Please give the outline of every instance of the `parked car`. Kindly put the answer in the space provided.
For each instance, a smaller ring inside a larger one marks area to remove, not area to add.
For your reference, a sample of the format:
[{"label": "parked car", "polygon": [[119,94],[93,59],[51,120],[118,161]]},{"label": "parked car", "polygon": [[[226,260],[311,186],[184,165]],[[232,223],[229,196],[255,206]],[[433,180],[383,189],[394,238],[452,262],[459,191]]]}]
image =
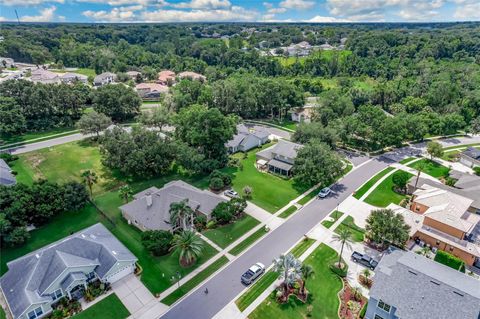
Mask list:
[{"label": "parked car", "polygon": [[232,198],[238,198],[239,196],[239,194],[235,191],[231,189],[230,190],[226,190],[224,193],[225,196]]},{"label": "parked car", "polygon": [[257,263],[253,265],[241,276],[241,282],[245,284],[245,285],[249,285],[255,281],[259,276],[265,272],[265,266],[261,263]]},{"label": "parked car", "polygon": [[319,199],[320,198],[324,198],[328,196],[332,191],[329,187],[327,187],[323,188],[318,194]]},{"label": "parked car", "polygon": [[363,265],[371,269],[372,270],[374,270],[378,264],[378,261],[375,260],[371,257],[365,254],[362,254],[358,252],[354,251],[351,257],[352,257],[353,261]]}]

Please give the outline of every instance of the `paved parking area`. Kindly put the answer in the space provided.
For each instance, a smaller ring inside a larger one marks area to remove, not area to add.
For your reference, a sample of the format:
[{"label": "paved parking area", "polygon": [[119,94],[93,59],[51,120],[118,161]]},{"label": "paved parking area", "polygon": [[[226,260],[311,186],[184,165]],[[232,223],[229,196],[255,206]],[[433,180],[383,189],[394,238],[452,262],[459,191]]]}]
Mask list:
[{"label": "paved parking area", "polygon": [[113,284],[112,289],[131,314],[130,318],[153,319],[157,317],[168,310],[167,306],[160,303],[146,287],[141,282],[138,277],[132,274]]}]

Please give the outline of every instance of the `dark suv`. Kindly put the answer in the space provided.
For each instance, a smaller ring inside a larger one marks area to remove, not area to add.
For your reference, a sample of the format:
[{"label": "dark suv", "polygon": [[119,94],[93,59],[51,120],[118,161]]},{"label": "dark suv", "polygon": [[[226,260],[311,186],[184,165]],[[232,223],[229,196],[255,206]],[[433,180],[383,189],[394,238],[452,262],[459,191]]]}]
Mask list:
[{"label": "dark suv", "polygon": [[360,253],[355,251],[351,256],[354,262],[361,264],[371,269],[372,270],[374,270],[378,264],[378,262],[371,257],[367,255],[363,254]]}]

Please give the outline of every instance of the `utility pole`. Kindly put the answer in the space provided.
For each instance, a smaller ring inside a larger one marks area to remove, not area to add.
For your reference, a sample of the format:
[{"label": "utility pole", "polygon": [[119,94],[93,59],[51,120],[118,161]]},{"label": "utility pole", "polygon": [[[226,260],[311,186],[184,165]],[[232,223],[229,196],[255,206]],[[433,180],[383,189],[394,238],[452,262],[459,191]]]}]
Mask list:
[{"label": "utility pole", "polygon": [[15,12],[17,19],[18,24],[20,24],[20,22],[17,10],[15,8]]}]

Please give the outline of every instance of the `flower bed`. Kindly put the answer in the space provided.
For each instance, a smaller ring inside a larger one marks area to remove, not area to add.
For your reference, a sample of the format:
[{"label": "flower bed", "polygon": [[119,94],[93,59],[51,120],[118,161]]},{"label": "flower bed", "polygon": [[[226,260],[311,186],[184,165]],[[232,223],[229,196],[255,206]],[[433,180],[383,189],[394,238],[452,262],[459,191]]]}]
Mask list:
[{"label": "flower bed", "polygon": [[75,300],[70,300],[64,297],[63,297],[56,303],[52,312],[47,318],[52,319],[61,319],[70,317],[82,311],[81,306],[79,302]]},{"label": "flower bed", "polygon": [[358,318],[361,311],[367,301],[361,294],[357,289],[351,287],[345,279],[343,279],[344,288],[340,291],[339,295],[341,304],[339,311],[339,317],[343,319],[354,319]]}]

